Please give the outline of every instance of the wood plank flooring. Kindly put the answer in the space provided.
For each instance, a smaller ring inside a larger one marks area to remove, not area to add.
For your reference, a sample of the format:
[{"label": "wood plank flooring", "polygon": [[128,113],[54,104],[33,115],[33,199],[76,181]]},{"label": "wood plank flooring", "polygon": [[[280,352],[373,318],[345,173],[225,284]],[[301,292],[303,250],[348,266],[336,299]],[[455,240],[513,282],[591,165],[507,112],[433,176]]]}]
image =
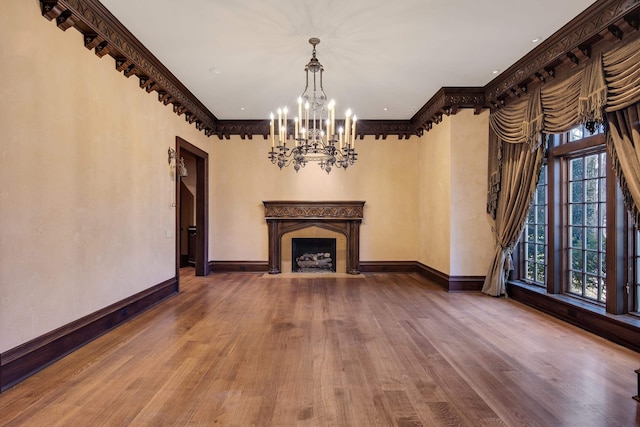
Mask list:
[{"label": "wood plank flooring", "polygon": [[507,299],[498,299],[475,293],[448,293],[415,274],[370,274],[352,278],[281,278],[254,273],[215,274],[201,279],[187,269],[182,272],[181,293],[96,340],[0,395],[0,426],[181,426],[185,425],[372,426],[640,426],[640,405],[631,397],[637,393],[635,369],[640,368],[640,355]]}]

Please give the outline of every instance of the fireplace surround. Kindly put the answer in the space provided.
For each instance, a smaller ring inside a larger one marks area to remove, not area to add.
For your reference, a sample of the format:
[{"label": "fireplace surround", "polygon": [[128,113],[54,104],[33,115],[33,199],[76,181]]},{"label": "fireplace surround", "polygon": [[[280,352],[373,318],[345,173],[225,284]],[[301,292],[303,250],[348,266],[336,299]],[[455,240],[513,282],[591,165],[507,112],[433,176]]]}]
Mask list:
[{"label": "fireplace surround", "polygon": [[314,226],[342,234],[346,237],[347,243],[346,270],[348,274],[360,274],[359,257],[360,225],[363,218],[364,201],[263,201],[265,212],[265,217],[268,227],[269,264],[268,269],[269,274],[281,274],[282,252],[282,238],[284,234]]}]

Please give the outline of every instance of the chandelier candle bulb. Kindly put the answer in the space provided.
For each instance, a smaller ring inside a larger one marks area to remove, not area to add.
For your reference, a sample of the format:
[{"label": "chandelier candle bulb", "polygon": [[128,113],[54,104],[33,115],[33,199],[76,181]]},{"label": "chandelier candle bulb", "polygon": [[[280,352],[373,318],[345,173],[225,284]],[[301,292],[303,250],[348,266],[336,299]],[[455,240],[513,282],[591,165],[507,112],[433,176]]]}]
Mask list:
[{"label": "chandelier candle bulb", "polygon": [[355,149],[356,133],[356,128],[357,116],[355,115],[353,116],[352,129],[352,148]]},{"label": "chandelier candle bulb", "polygon": [[295,117],[294,120],[294,139],[296,140],[296,144],[294,145],[297,145],[297,140],[299,136],[299,121],[298,117]]},{"label": "chandelier candle bulb", "polygon": [[327,141],[330,145],[332,139],[333,139],[331,130],[331,126],[330,119],[327,119],[326,122]]},{"label": "chandelier candle bulb", "polygon": [[350,138],[351,118],[351,111],[352,110],[348,109],[345,114],[345,130],[344,128],[345,134],[345,144],[348,149],[350,146],[350,141],[349,136]]},{"label": "chandelier candle bulb", "polygon": [[271,113],[270,118],[271,118],[270,123],[270,134],[272,149],[275,145],[274,126],[274,117],[273,113]]},{"label": "chandelier candle bulb", "polygon": [[278,137],[279,145],[282,145],[282,109],[279,108],[277,111],[278,115]]},{"label": "chandelier candle bulb", "polygon": [[301,121],[302,119],[302,99],[300,96],[298,99],[298,116]]},{"label": "chandelier candle bulb", "polygon": [[283,129],[283,140],[286,145],[287,137],[287,131],[288,123],[287,119],[288,109],[286,106],[283,110],[283,124],[284,122]]}]

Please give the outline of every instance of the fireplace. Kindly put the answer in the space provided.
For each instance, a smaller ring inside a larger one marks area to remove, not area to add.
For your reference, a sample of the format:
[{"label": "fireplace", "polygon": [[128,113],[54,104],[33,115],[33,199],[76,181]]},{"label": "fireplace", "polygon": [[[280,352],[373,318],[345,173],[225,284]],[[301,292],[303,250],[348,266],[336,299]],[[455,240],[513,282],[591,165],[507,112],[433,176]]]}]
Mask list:
[{"label": "fireplace", "polygon": [[303,273],[330,272],[336,272],[336,239],[328,238],[292,238],[292,271]]},{"label": "fireplace", "polygon": [[[359,254],[360,226],[363,216],[364,201],[330,201],[326,202],[310,201],[264,201],[265,211],[265,217],[268,227],[269,261],[269,274],[278,274],[282,272],[282,263],[289,261],[283,261],[283,236],[287,233],[294,233],[297,238],[310,237],[303,235],[306,229],[321,229],[341,237],[344,252],[337,250],[345,259],[346,268],[344,271],[349,274],[359,274]],[[336,257],[340,259],[339,253]]]}]

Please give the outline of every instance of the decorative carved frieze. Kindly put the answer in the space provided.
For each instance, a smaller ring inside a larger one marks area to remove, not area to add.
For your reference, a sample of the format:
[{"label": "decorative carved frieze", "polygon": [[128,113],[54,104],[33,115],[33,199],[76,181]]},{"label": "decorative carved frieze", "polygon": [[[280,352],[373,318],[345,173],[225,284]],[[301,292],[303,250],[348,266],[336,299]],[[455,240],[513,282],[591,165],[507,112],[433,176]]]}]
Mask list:
[{"label": "decorative carved frieze", "polygon": [[443,87],[414,115],[411,120],[417,135],[417,129],[431,130],[433,123],[441,123],[443,115],[449,115],[454,114],[461,108],[473,108],[476,114],[486,107],[485,103],[484,88],[480,87]]},{"label": "decorative carved frieze", "polygon": [[332,202],[294,201],[263,201],[265,209],[265,218],[270,219],[276,218],[281,219],[335,219],[350,220],[363,218],[363,211],[364,201],[336,201]]}]

